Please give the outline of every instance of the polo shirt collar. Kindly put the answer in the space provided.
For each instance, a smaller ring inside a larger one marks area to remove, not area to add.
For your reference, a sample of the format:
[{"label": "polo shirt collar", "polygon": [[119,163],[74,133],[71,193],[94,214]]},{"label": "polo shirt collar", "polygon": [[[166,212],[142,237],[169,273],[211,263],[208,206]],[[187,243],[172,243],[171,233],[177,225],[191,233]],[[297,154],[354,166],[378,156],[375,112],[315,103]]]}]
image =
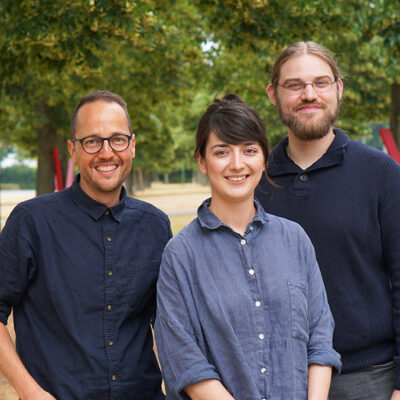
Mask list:
[{"label": "polo shirt collar", "polygon": [[[198,220],[201,227],[212,230],[217,229],[221,227],[226,227],[231,228],[218,219],[218,217],[208,208],[211,202],[211,198],[208,198],[202,203],[198,209],[197,214]],[[254,204],[256,208],[256,214],[252,221],[253,223],[262,224],[269,222],[268,214],[264,210],[256,198],[254,198]]]},{"label": "polo shirt collar", "polygon": [[286,151],[288,143],[288,139],[287,137],[282,140],[271,153],[268,162],[268,173],[270,177],[300,172],[309,171],[332,166],[338,164],[343,160],[349,139],[348,136],[338,129],[334,129],[335,138],[324,155],[312,165],[304,171],[289,158]]},{"label": "polo shirt collar", "polygon": [[75,179],[71,187],[72,196],[78,207],[82,209],[86,213],[94,219],[99,220],[104,214],[108,210],[109,210],[114,219],[119,222],[121,221],[123,212],[125,208],[126,201],[127,195],[126,190],[123,186],[121,190],[120,201],[116,205],[110,208],[103,204],[93,199],[84,192],[81,188],[79,184],[80,178],[80,174],[78,174]]}]

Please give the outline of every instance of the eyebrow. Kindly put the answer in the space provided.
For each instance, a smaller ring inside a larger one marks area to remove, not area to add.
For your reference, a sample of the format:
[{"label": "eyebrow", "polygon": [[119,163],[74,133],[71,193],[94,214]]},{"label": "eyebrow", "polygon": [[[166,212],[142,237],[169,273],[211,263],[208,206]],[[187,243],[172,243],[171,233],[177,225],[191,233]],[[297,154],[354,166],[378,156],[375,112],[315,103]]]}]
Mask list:
[{"label": "eyebrow", "polygon": [[[220,144],[213,145],[211,149],[218,148],[226,148],[230,146],[235,144],[221,143]],[[249,141],[247,142],[242,142],[237,144],[245,146],[249,146],[259,143],[255,141]]]},{"label": "eyebrow", "polygon": [[221,148],[225,148],[229,147],[229,144],[228,144],[220,143],[222,144],[217,144],[211,147],[213,148],[210,149]]},{"label": "eyebrow", "polygon": [[[112,137],[112,136],[121,134],[122,135],[126,135],[131,136],[131,134],[127,132],[120,132],[116,131],[118,132],[114,132],[108,137]],[[90,134],[84,137],[84,138],[93,137],[102,137],[98,134],[93,133],[91,134]]]},{"label": "eyebrow", "polygon": [[[316,80],[326,78],[333,79],[335,78],[328,76],[330,75],[323,75],[315,77],[313,79],[314,82]],[[286,79],[283,83],[286,83],[292,81],[300,81],[304,82],[305,81],[300,78],[290,78]]]}]

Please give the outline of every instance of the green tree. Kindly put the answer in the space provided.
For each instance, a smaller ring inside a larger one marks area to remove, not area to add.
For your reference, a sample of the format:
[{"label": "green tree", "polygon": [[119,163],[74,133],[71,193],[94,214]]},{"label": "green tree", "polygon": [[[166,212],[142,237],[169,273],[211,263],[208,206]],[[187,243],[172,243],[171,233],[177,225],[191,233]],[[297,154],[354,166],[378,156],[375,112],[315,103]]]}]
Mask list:
[{"label": "green tree", "polygon": [[190,90],[196,89],[189,72],[196,63],[202,64],[202,55],[200,47],[202,31],[191,28],[197,25],[196,15],[188,1],[166,1],[161,5],[156,0],[140,1],[105,0],[24,0],[19,2],[4,0],[0,5],[0,79],[1,85],[0,120],[2,128],[0,134],[4,142],[12,142],[27,149],[38,156],[37,194],[53,191],[53,171],[51,147],[58,147],[64,169],[67,157],[66,144],[70,115],[79,98],[88,91],[96,89],[108,89],[118,93],[127,100],[137,138],[138,149],[136,165],[142,169],[153,170],[165,168],[174,155],[168,116],[169,103],[176,106],[182,105]]},{"label": "green tree", "polygon": [[[344,99],[339,123],[347,131],[353,134],[366,133],[371,122],[388,121],[391,101],[390,88],[397,88],[399,73],[399,23],[398,2],[393,0],[381,0],[362,2],[355,0],[295,0],[288,2],[273,0],[218,0],[197,0],[196,4],[200,11],[206,16],[209,23],[207,31],[209,38],[217,44],[217,51],[213,61],[215,66],[215,78],[211,85],[222,92],[235,91],[261,112],[273,143],[284,134],[273,107],[265,107],[266,97],[263,89],[268,79],[270,70],[275,59],[282,49],[291,43],[301,40],[312,40],[324,44],[337,55],[346,72]],[[265,66],[267,75],[263,73]]]},{"label": "green tree", "polygon": [[1,174],[1,184],[17,184],[20,189],[34,189],[35,187],[36,173],[36,169],[22,164],[16,164],[2,169]]}]

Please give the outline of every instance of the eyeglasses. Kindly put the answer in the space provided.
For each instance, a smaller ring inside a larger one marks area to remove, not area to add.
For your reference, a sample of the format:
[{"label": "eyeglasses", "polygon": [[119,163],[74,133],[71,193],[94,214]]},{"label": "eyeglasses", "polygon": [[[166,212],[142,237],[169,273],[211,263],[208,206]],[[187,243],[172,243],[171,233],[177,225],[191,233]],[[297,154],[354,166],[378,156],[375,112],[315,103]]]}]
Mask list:
[{"label": "eyeglasses", "polygon": [[103,147],[104,141],[108,141],[108,143],[111,149],[118,152],[121,152],[127,149],[132,138],[132,136],[125,134],[115,134],[110,137],[106,138],[95,136],[88,136],[81,139],[72,139],[72,142],[78,142],[81,144],[84,151],[89,154],[94,154],[100,151]]},{"label": "eyeglasses", "polygon": [[319,92],[323,92],[328,90],[331,86],[332,85],[337,82],[336,80],[332,81],[328,78],[321,78],[312,82],[308,82],[308,83],[301,81],[291,81],[283,85],[281,84],[277,84],[277,85],[293,92],[299,92],[305,90],[308,85],[311,85],[315,91]]}]

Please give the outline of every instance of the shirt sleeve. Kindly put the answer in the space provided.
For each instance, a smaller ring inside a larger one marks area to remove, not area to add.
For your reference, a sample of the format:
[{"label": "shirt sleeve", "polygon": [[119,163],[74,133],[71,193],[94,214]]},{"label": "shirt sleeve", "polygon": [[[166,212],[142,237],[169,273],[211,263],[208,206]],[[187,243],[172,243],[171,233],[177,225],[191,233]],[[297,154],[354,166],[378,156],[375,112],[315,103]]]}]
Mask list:
[{"label": "shirt sleeve", "polygon": [[329,306],[325,289],[319,268],[317,263],[314,249],[308,237],[306,237],[306,262],[309,268],[308,285],[308,308],[309,330],[309,339],[307,347],[308,359],[308,364],[318,364],[326,366],[331,366],[340,372],[341,366],[340,355],[333,348],[332,337],[333,339],[334,321]]},{"label": "shirt sleeve", "polygon": [[390,277],[392,292],[393,315],[396,338],[396,353],[394,360],[397,366],[397,376],[395,382],[395,389],[400,390],[400,166],[393,160],[389,158],[384,168],[381,181],[379,185],[378,211],[380,224],[383,256],[384,265],[387,269]]},{"label": "shirt sleeve", "polygon": [[155,326],[155,337],[163,375],[168,393],[178,399],[189,399],[183,389],[188,386],[206,379],[220,379],[215,367],[209,362],[198,344],[204,338],[199,338],[197,334],[199,323],[196,313],[196,309],[192,298],[187,275],[188,271],[181,267],[186,263],[190,263],[190,259],[184,260],[184,252],[178,250],[174,251],[174,243],[170,242],[163,255],[157,289],[157,316]]},{"label": "shirt sleeve", "polygon": [[10,215],[5,226],[0,235],[0,272],[1,276],[0,283],[0,321],[4,324],[6,324],[12,308],[16,307],[24,293],[29,281],[33,276],[35,272],[36,259],[34,251],[33,241],[32,226],[31,220],[25,211],[18,205]]},{"label": "shirt sleeve", "polygon": [[[169,241],[173,236],[172,232],[171,227],[170,221],[168,217],[166,217],[166,221],[165,225],[166,229],[166,233],[165,240],[162,241],[162,248],[164,249],[167,244]],[[152,314],[150,323],[153,329],[154,329],[155,322],[156,318],[156,305]]]}]

